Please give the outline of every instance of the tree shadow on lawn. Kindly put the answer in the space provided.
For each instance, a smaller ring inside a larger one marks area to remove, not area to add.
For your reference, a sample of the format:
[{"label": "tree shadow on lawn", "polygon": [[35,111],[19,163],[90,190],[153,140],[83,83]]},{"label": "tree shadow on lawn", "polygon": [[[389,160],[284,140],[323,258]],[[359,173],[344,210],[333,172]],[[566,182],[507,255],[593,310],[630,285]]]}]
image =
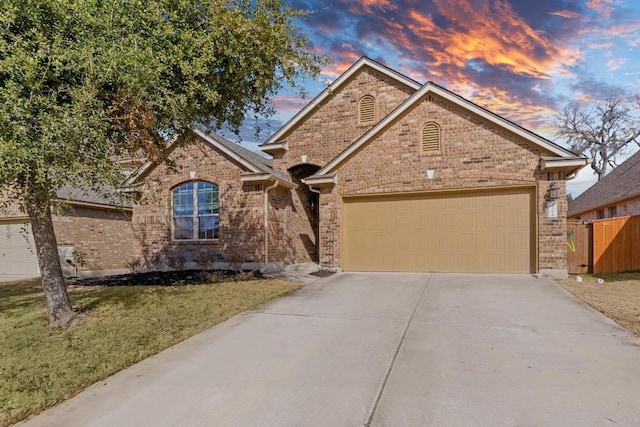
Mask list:
[{"label": "tree shadow on lawn", "polygon": [[0,312],[24,308],[36,304],[40,302],[44,303],[43,289],[39,278],[0,283]]},{"label": "tree shadow on lawn", "polygon": [[[192,285],[214,285],[218,283],[233,281],[246,281],[259,279],[263,276],[257,271],[238,272],[233,270],[182,270],[180,271],[164,271],[126,274],[109,276],[65,280],[75,309],[82,313],[87,313],[104,304],[123,304],[127,306],[133,306],[138,302],[143,293],[138,290],[132,289],[105,293],[100,290],[104,287],[126,287],[131,288],[139,286],[156,287],[170,287]],[[0,283],[0,312],[24,309],[41,305],[46,308],[41,282],[39,278]]]},{"label": "tree shadow on lawn", "polygon": [[[178,271],[163,271],[138,273],[70,280],[66,283],[71,286],[75,309],[81,313],[87,313],[101,306],[116,304],[132,307],[138,304],[146,293],[133,287],[177,287],[191,285],[214,285],[225,282],[255,280],[261,278],[261,273],[252,271],[240,272],[232,270],[182,270]],[[113,288],[113,292],[104,292],[104,287]]]}]

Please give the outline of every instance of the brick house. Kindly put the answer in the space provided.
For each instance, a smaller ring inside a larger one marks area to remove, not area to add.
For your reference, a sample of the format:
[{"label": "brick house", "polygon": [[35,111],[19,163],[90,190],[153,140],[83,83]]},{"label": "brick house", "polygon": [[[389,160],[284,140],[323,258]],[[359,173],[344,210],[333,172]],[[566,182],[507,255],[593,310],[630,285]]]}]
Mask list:
[{"label": "brick house", "polygon": [[[128,271],[128,265],[133,258],[131,216],[132,209],[130,205],[118,206],[112,202],[94,193],[86,193],[67,186],[58,191],[58,202],[64,202],[60,210],[55,211],[52,218],[63,272],[67,277],[76,275],[83,276],[118,274]],[[18,205],[14,204],[3,210],[0,219],[0,281],[36,277],[40,275],[34,244],[27,215],[21,211]],[[70,262],[76,265],[77,270]]]},{"label": "brick house", "polygon": [[274,158],[268,160],[217,136],[198,132],[198,143],[176,147],[172,155],[177,169],[147,163],[127,184],[138,189],[143,199],[133,207],[133,226],[139,263],[146,269],[208,267],[236,264],[249,268],[272,262],[294,263],[312,261],[324,267],[345,270],[552,273],[566,272],[566,213],[565,184],[587,160],[433,83],[420,84],[368,58],[361,58],[260,147]]},{"label": "brick house", "polygon": [[610,172],[575,199],[569,203],[568,214],[568,219],[583,220],[591,220],[609,218],[621,216],[640,215],[640,150]]},{"label": "brick house", "polygon": [[223,138],[196,130],[197,141],[187,145],[176,144],[170,148],[173,166],[149,162],[144,164],[124,184],[141,195],[133,209],[134,251],[138,256],[138,267],[143,270],[205,268],[232,268],[255,269],[273,261],[294,261],[288,247],[288,225],[291,203],[291,193],[297,187],[286,174],[272,167],[272,161]]}]

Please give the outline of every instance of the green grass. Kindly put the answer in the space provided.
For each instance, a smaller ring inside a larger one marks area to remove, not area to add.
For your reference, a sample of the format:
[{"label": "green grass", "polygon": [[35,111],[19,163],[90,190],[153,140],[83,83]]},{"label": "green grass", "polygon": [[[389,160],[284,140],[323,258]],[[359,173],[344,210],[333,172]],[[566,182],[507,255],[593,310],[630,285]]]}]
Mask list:
[{"label": "green grass", "polygon": [[70,287],[69,291],[75,308],[87,316],[83,322],[69,330],[49,328],[46,308],[39,280],[0,284],[0,426],[6,426],[69,397],[95,382],[185,339],[234,315],[275,297],[295,290],[300,286],[290,282],[274,280],[217,283],[208,285],[104,287]]}]

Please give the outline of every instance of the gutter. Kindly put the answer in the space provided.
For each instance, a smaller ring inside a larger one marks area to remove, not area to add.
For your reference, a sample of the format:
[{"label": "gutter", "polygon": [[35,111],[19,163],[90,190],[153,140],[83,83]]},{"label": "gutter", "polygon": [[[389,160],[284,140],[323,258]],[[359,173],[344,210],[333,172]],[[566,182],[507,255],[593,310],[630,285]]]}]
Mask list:
[{"label": "gutter", "polygon": [[263,198],[263,206],[264,220],[263,224],[264,230],[264,261],[265,267],[269,262],[269,225],[268,221],[269,215],[269,192],[279,186],[291,189],[295,189],[299,186],[287,180],[281,178],[269,173],[245,173],[241,175],[241,182],[259,185],[264,185]]},{"label": "gutter", "polygon": [[290,189],[294,189],[298,187],[296,184],[285,179],[279,177],[273,174],[264,172],[266,173],[245,173],[241,174],[241,182],[246,183],[262,185],[270,185],[275,182],[282,186]]},{"label": "gutter", "polygon": [[265,267],[269,262],[269,233],[268,212],[269,214],[268,199],[269,191],[276,188],[280,184],[277,180],[273,185],[264,188],[263,197],[264,195],[264,207],[263,205],[264,213],[264,261]]}]

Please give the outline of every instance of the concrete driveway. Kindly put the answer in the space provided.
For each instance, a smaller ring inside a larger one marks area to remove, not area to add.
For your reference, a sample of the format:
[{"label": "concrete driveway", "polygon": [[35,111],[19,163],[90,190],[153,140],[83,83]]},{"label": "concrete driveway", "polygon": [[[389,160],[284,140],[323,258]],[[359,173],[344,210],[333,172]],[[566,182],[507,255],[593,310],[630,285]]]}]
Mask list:
[{"label": "concrete driveway", "polygon": [[236,317],[85,390],[81,394],[23,424],[29,426],[395,426],[640,426],[640,340],[607,318],[578,301],[550,281],[519,275],[408,274],[342,273],[307,286],[296,293]]}]

